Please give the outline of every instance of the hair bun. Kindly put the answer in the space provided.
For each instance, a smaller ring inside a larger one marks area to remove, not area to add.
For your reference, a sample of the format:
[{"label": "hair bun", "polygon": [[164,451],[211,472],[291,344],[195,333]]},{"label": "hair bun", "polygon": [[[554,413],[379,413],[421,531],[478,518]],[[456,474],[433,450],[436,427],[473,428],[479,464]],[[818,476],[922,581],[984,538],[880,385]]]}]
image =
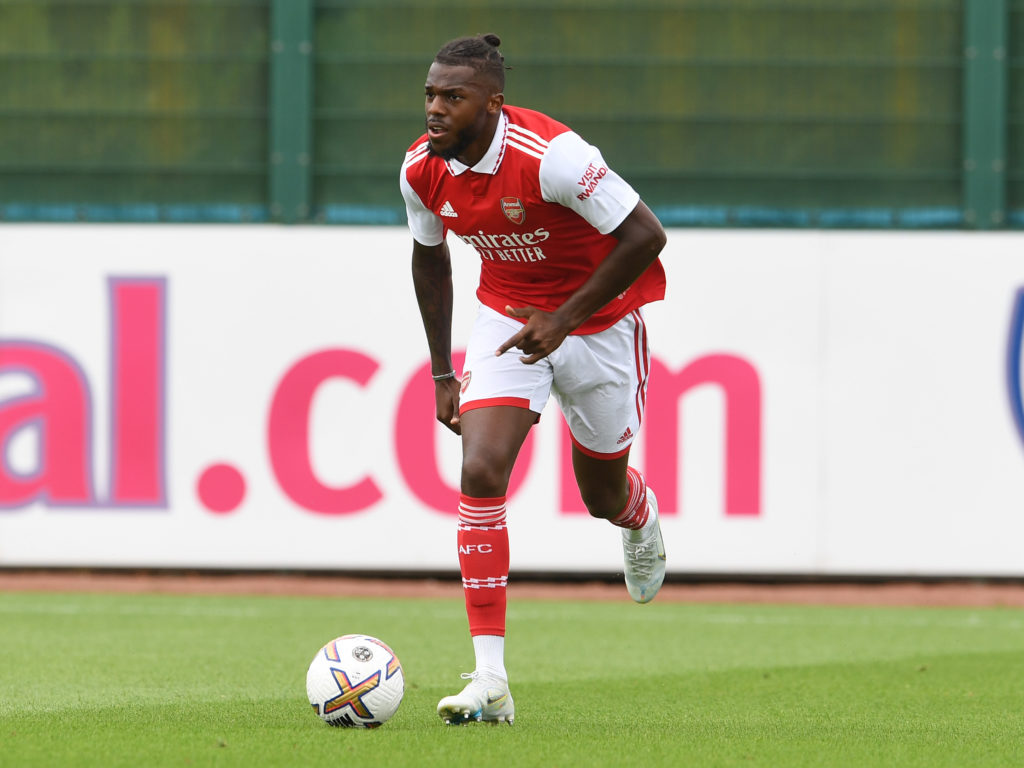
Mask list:
[{"label": "hair bun", "polygon": [[488,33],[481,36],[484,41],[493,47],[498,48],[501,44],[500,37],[492,33]]}]

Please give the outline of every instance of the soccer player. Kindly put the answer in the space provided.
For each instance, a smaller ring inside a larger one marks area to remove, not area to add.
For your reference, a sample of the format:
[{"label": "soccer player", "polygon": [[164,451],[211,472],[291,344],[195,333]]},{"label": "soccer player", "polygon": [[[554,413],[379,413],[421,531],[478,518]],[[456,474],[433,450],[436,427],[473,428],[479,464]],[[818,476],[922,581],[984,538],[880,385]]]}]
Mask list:
[{"label": "soccer player", "polygon": [[[476,667],[463,691],[438,702],[438,714],[448,724],[473,720],[513,722],[514,708],[504,661],[506,586],[510,559],[505,508],[509,477],[522,443],[553,393],[570,428],[575,477],[588,512],[621,528],[628,593],[640,604],[653,600],[665,577],[665,556],[656,500],[640,472],[628,465],[630,447],[640,426],[646,395],[649,355],[642,305],[664,297],[665,275],[658,257],[667,239],[661,224],[635,191],[606,164],[599,151],[566,126],[541,113],[504,104],[504,61],[496,34],[459,38],[443,45],[428,70],[425,86],[426,133],[409,148],[399,177],[413,239],[412,275],[429,348],[438,420],[461,437],[463,454],[457,544]],[[462,379],[457,379],[451,360],[452,279],[446,236],[450,232],[475,248],[480,257],[479,310],[468,344]]]}]

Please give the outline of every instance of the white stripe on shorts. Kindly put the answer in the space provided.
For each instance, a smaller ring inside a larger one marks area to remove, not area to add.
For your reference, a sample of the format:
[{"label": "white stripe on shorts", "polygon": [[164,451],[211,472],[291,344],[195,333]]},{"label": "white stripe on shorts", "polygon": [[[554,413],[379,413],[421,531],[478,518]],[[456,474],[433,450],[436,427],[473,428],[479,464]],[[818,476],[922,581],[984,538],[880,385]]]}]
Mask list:
[{"label": "white stripe on shorts", "polygon": [[633,310],[632,315],[636,324],[634,332],[634,352],[638,383],[636,398],[636,403],[638,423],[642,423],[642,419],[646,403],[647,384],[650,366],[646,326],[642,314],[637,310]]}]

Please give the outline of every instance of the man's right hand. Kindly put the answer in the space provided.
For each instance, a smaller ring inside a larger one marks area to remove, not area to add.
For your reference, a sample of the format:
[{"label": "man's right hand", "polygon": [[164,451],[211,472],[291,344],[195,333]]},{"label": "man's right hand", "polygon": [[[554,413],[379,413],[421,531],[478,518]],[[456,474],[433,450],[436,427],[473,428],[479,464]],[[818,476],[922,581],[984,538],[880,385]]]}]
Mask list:
[{"label": "man's right hand", "polygon": [[450,378],[435,382],[435,393],[436,415],[437,420],[457,435],[461,435],[461,427],[459,415],[459,410],[461,383],[458,378]]}]

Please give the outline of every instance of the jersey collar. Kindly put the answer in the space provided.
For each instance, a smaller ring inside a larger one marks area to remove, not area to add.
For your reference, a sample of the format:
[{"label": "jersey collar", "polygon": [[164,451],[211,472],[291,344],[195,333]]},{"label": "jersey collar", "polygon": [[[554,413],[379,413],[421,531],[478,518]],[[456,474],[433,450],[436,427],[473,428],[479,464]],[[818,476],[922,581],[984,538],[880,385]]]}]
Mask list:
[{"label": "jersey collar", "polygon": [[468,170],[478,173],[492,175],[496,174],[501,164],[505,151],[505,143],[507,134],[508,118],[503,109],[501,116],[501,120],[497,126],[489,148],[478,162],[472,167],[466,165],[455,159],[447,161],[448,170],[452,175],[457,176]]}]

